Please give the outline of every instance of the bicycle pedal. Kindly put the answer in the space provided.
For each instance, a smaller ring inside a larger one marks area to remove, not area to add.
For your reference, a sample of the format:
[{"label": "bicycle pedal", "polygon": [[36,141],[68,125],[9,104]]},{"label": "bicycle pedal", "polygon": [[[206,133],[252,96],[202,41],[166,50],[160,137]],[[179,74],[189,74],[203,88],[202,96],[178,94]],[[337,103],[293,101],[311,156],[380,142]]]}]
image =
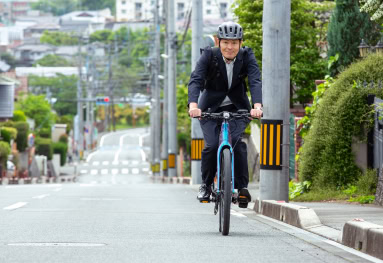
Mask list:
[{"label": "bicycle pedal", "polygon": [[210,203],[210,200],[200,200],[200,203]]},{"label": "bicycle pedal", "polygon": [[247,208],[248,206],[248,198],[245,196],[239,196],[238,199],[238,206],[241,208]]}]

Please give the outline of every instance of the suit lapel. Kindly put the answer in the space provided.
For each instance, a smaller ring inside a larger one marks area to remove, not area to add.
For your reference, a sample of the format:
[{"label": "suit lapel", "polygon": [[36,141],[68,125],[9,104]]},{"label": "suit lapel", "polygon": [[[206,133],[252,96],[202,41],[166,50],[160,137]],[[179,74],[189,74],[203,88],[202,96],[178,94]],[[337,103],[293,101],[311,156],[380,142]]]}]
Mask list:
[{"label": "suit lapel", "polygon": [[222,75],[226,86],[224,87],[228,87],[228,80],[226,68],[225,61],[224,63],[223,57],[221,51],[219,51],[218,54],[219,54],[218,57],[219,70],[221,71],[221,77]]},{"label": "suit lapel", "polygon": [[235,61],[234,64],[233,72],[232,81],[231,87],[229,87],[230,90],[233,86],[237,83],[235,83],[238,78],[238,76],[242,67],[243,62],[243,58],[242,54],[243,54],[242,48],[241,47],[238,53]]}]

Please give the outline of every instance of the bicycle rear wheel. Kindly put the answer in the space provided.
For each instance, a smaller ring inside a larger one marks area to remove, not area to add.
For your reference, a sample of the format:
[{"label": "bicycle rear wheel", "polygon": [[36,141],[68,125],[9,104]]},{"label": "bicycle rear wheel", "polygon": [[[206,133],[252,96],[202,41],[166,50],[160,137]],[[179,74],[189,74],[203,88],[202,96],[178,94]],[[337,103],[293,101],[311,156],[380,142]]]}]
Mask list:
[{"label": "bicycle rear wheel", "polygon": [[222,153],[221,171],[220,176],[220,194],[221,192],[220,199],[219,209],[220,221],[220,233],[222,229],[222,235],[228,235],[230,226],[230,215],[232,196],[232,181],[231,154],[229,149],[224,149]]}]

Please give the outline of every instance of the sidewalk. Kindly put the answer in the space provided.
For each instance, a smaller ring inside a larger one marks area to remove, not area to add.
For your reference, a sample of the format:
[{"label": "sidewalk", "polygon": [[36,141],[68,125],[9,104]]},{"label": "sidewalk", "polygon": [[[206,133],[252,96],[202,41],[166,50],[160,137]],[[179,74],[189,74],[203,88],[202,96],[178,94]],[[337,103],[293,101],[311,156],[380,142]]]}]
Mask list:
[{"label": "sidewalk", "polygon": [[259,197],[259,182],[254,183],[250,183],[248,187],[253,199],[252,206],[256,212],[272,218],[301,228],[353,248],[381,259],[383,259],[383,207],[372,204],[363,204],[350,203],[346,201],[332,202],[278,202],[278,200],[262,201],[257,200]]}]

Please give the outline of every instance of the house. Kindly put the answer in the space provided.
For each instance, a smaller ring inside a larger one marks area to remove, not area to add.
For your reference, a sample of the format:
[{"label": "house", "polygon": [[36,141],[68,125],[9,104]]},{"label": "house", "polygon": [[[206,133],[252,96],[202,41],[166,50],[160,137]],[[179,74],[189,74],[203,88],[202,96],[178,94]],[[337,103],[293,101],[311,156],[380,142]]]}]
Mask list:
[{"label": "house", "polygon": [[0,20],[9,25],[10,24],[14,23],[15,21],[18,17],[27,15],[32,9],[31,4],[35,2],[38,2],[38,0],[18,0],[16,1],[8,0],[6,1],[1,1],[0,4]]},{"label": "house", "polygon": [[[74,75],[78,76],[78,68],[76,67],[16,67],[15,71],[17,77],[27,76],[32,75],[48,77],[54,77],[58,74],[62,74],[67,76]],[[86,74],[86,67],[82,67],[82,73],[84,77]]]},{"label": "house", "polygon": [[14,105],[14,91],[17,81],[14,80],[10,78],[4,76],[0,76],[0,121],[5,120],[6,120],[13,117]]},{"label": "house", "polygon": [[31,44],[25,43],[13,49],[13,54],[16,59],[21,61],[25,65],[31,66],[33,63],[47,55],[55,53],[56,47],[52,45],[46,44]]}]

